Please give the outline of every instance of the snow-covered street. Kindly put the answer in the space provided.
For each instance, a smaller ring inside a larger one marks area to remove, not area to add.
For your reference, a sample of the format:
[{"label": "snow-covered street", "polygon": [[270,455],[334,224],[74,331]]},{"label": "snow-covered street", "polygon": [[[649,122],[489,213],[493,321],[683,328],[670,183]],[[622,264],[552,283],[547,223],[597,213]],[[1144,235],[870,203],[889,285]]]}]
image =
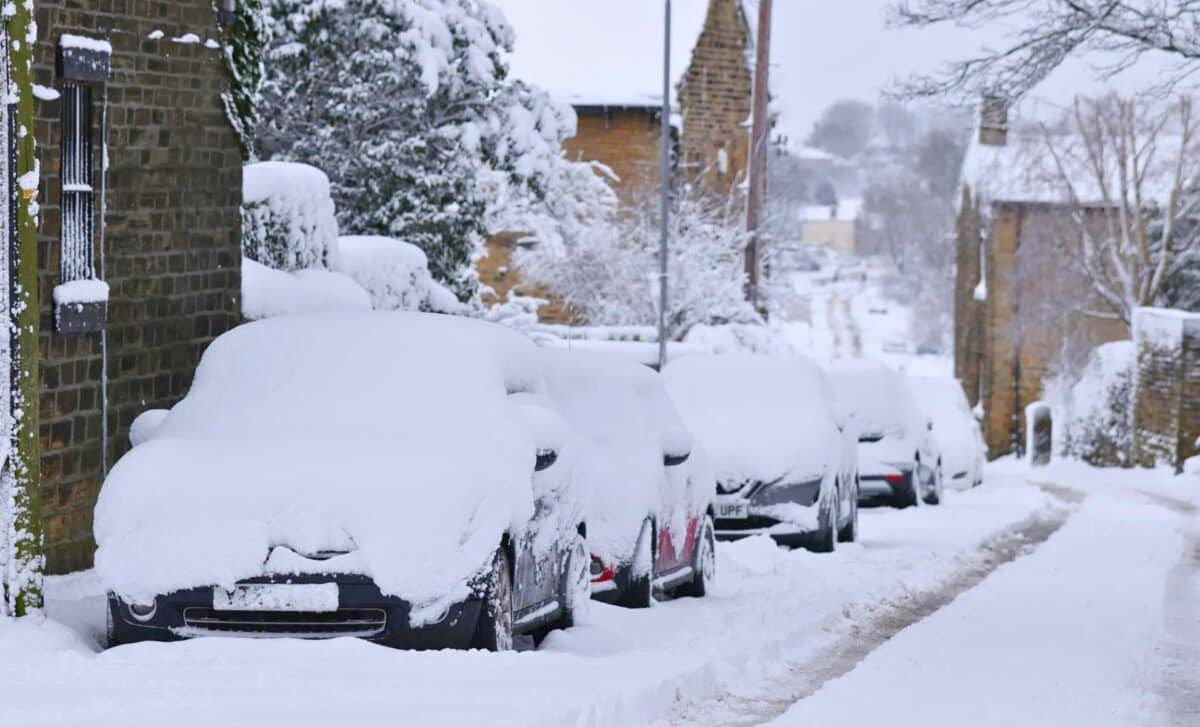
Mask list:
[{"label": "snow-covered street", "polygon": [[264,724],[469,724],[759,724],[779,716],[779,724],[863,724],[907,714],[902,724],[1195,724],[1186,638],[1168,639],[1166,598],[1196,574],[1177,571],[1194,516],[1165,485],[1136,489],[1128,483],[1096,484],[1086,496],[1065,488],[1089,472],[1038,473],[1042,484],[1030,484],[1023,470],[1004,462],[992,465],[984,488],[949,495],[943,508],[863,511],[861,544],[842,546],[832,557],[779,549],[763,538],[720,545],[718,584],[710,598],[665,602],[644,613],[595,604],[582,627],[551,634],[537,651],[520,653],[402,652],[347,638],[329,641],[201,639],[177,644],[142,643],[99,652],[103,605],[90,572],[51,580],[48,621],[0,622],[0,724],[211,724],[234,711],[247,723]]}]

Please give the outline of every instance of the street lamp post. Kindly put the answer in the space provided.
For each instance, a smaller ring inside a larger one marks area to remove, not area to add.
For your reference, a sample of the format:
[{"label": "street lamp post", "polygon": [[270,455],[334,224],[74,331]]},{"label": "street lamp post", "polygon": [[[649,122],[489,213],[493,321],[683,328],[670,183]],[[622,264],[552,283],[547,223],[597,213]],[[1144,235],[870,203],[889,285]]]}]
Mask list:
[{"label": "street lamp post", "polygon": [[671,117],[670,92],[671,4],[671,0],[665,0],[665,7],[662,105],[660,123],[661,128],[660,147],[660,215],[661,233],[659,255],[659,297],[658,336],[659,344],[658,361],[660,372],[667,364],[667,324],[668,278],[670,168],[670,121]]}]

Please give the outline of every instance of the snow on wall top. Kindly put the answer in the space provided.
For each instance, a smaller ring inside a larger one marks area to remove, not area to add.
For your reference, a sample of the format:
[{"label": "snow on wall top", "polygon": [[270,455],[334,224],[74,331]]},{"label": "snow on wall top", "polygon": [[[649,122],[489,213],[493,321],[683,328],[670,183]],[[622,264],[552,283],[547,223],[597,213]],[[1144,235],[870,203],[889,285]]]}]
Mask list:
[{"label": "snow on wall top", "polygon": [[[510,60],[513,76],[545,89],[558,100],[576,105],[661,106],[664,3],[644,0],[607,0],[603,2],[547,2],[543,0],[492,0],[506,16],[515,33],[514,51]],[[672,92],[690,63],[691,54],[705,22],[708,0],[677,0],[673,1],[671,62]]]},{"label": "snow on wall top", "polygon": [[1189,322],[1200,327],[1200,314],[1174,309],[1147,307],[1135,309],[1133,316],[1133,339],[1139,342],[1145,341],[1159,347],[1176,347],[1181,345],[1184,331]]},{"label": "snow on wall top", "polygon": [[112,55],[112,47],[110,41],[71,34],[63,34],[60,38],[59,42],[62,48],[75,48]]}]

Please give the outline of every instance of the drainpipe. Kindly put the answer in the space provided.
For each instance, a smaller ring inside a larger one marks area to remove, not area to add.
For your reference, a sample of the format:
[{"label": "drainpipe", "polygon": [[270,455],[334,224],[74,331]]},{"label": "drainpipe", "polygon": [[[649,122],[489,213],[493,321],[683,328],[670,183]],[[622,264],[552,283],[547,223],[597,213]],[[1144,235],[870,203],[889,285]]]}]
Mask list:
[{"label": "drainpipe", "polygon": [[[107,82],[101,86],[100,133],[100,169],[99,192],[98,269],[100,279],[107,281],[105,270],[105,249],[107,172],[108,164],[107,137]],[[109,366],[107,327],[107,321],[101,332],[101,373],[100,396],[101,432],[101,467],[102,479],[106,479],[109,469],[109,443],[108,400]],[[106,40],[110,39],[106,33]]]}]

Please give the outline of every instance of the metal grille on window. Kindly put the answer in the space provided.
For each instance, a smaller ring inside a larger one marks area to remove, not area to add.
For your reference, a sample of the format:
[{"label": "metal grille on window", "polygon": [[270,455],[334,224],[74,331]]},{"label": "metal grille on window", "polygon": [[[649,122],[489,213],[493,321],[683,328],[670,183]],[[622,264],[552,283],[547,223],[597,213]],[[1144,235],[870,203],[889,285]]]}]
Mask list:
[{"label": "metal grille on window", "polygon": [[61,282],[94,279],[94,171],[92,140],[93,93],[89,86],[72,82],[63,83],[62,102],[63,115],[61,180],[62,186],[61,211]]}]

